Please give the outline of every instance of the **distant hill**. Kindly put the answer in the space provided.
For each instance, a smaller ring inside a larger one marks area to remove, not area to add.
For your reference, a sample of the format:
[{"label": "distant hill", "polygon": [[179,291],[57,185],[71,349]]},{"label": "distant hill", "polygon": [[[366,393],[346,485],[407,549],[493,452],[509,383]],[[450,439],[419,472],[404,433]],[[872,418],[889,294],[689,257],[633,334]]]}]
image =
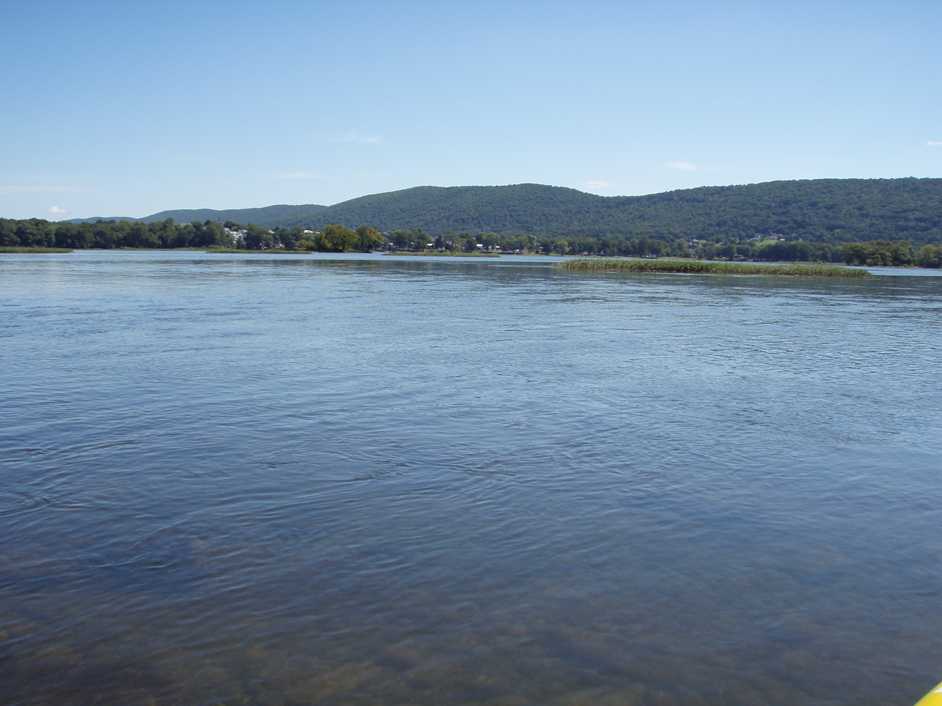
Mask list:
[{"label": "distant hill", "polygon": [[327,206],[312,205],[275,205],[257,208],[215,210],[211,209],[186,209],[162,211],[139,219],[148,222],[155,222],[169,218],[181,223],[197,221],[202,222],[207,220],[219,222],[231,221],[242,224],[253,224],[270,227],[289,224],[304,223],[313,219],[317,221],[317,214],[326,210]]},{"label": "distant hill", "polygon": [[131,221],[140,220],[135,218],[120,216],[111,216],[109,217],[98,217],[80,218],[68,219],[64,222],[76,224],[87,223],[94,223],[102,221]]},{"label": "distant hill", "polygon": [[360,197],[327,207],[318,205],[283,205],[252,209],[165,211],[141,219],[149,222],[169,218],[182,222],[210,220],[250,223],[268,227],[319,226],[334,222],[353,227],[366,223],[385,231],[420,228],[430,235],[465,232],[482,233],[677,239],[735,239],[774,234],[815,241],[838,242],[883,239],[907,239],[916,242],[942,242],[942,179],[834,179],[783,181],[733,186],[696,188],[635,197],[603,197],[568,188],[531,184],[502,186],[418,187]]}]

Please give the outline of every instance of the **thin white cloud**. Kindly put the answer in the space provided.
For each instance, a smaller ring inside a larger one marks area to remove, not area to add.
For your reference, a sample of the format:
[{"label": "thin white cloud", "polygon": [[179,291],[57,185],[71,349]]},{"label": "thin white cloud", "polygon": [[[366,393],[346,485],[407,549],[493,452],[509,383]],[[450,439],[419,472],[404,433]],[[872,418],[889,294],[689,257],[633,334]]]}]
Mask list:
[{"label": "thin white cloud", "polygon": [[382,136],[362,133],[356,130],[350,130],[331,139],[332,142],[339,143],[355,144],[374,145],[384,142]]},{"label": "thin white cloud", "polygon": [[26,184],[0,184],[0,194],[46,193],[78,193],[86,190],[79,187],[62,185]]},{"label": "thin white cloud", "polygon": [[942,140],[928,140],[927,145],[927,146],[932,147],[942,147]]},{"label": "thin white cloud", "polygon": [[314,180],[323,179],[323,177],[315,172],[303,170],[298,170],[294,171],[286,171],[275,174],[275,178],[283,180]]},{"label": "thin white cloud", "polygon": [[698,170],[698,165],[692,162],[683,160],[672,160],[664,163],[664,167],[675,170],[692,172]]},{"label": "thin white cloud", "polygon": [[53,205],[48,209],[48,213],[53,216],[60,216],[70,213],[67,209],[57,205]]},{"label": "thin white cloud", "polygon": [[603,190],[607,189],[612,185],[607,180],[599,179],[588,179],[584,184],[584,188],[591,190]]}]

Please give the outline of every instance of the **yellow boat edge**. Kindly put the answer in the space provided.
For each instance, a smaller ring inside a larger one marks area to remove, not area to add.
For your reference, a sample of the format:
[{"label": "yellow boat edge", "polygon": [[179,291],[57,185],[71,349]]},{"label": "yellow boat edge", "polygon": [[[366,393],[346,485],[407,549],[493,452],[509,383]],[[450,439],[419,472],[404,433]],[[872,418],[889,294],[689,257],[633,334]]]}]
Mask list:
[{"label": "yellow boat edge", "polygon": [[914,706],[942,706],[942,682],[935,687],[924,697]]}]

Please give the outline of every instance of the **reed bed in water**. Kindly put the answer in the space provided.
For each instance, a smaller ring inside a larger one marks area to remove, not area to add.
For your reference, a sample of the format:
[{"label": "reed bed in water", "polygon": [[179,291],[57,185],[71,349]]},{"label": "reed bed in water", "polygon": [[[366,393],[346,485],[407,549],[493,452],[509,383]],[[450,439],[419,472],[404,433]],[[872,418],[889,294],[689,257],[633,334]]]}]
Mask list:
[{"label": "reed bed in water", "polygon": [[799,263],[766,264],[739,262],[713,262],[679,259],[634,259],[612,258],[587,258],[566,261],[559,263],[559,267],[567,271],[576,272],[613,272],[713,274],[746,275],[767,275],[821,277],[843,277],[856,278],[870,276],[866,270],[825,264]]}]

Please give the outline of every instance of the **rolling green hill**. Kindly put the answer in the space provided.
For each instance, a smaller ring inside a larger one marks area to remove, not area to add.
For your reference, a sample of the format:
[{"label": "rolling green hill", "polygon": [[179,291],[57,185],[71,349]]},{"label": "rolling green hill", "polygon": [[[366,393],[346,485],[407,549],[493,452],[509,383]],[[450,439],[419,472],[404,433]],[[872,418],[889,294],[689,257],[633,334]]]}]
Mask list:
[{"label": "rolling green hill", "polygon": [[387,232],[399,229],[421,229],[431,235],[466,232],[482,233],[677,239],[741,239],[773,234],[819,242],[845,242],[883,239],[942,242],[942,179],[831,179],[770,182],[735,186],[694,188],[636,197],[604,197],[566,188],[532,184],[502,186],[420,187],[360,197],[330,206],[308,205],[280,205],[254,209],[165,211],[143,218],[149,222],[172,218],[178,222],[213,220],[265,226],[304,226],[317,228],[332,222],[351,227],[368,224]]},{"label": "rolling green hill", "polygon": [[292,222],[302,223],[317,218],[317,214],[328,208],[324,206],[311,204],[312,205],[275,205],[257,208],[215,210],[211,209],[184,209],[163,211],[140,219],[146,222],[156,222],[170,218],[179,223],[211,221],[222,222],[230,221],[242,224],[253,224],[270,227]]}]

